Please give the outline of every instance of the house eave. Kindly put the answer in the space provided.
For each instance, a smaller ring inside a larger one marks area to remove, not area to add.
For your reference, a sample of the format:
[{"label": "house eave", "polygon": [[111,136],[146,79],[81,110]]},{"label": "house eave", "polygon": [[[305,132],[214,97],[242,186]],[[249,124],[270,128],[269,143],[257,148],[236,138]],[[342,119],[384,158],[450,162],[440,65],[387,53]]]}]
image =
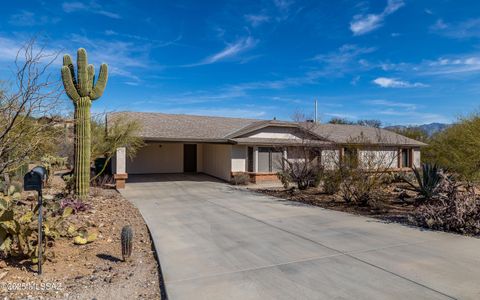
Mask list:
[{"label": "house eave", "polygon": [[194,138],[176,138],[154,137],[140,137],[144,140],[143,141],[152,143],[156,142],[175,143],[206,143],[227,144],[231,144],[230,140],[224,139],[216,139]]}]

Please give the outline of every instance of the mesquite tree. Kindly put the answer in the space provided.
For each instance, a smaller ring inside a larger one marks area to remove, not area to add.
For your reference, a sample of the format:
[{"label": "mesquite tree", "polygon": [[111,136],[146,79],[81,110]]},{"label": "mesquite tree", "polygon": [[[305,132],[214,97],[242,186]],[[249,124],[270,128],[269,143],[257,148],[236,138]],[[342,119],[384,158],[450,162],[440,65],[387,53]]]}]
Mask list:
[{"label": "mesquite tree", "polygon": [[75,180],[75,194],[81,198],[85,198],[89,195],[90,173],[91,137],[91,128],[90,124],[91,120],[90,111],[92,101],[101,97],[107,84],[108,72],[106,63],[101,65],[98,79],[95,84],[95,73],[94,66],[87,63],[87,55],[85,49],[81,48],[77,50],[77,76],[75,76],[75,72],[71,57],[68,55],[63,56],[62,79],[67,94],[74,104],[75,132],[74,174]]}]

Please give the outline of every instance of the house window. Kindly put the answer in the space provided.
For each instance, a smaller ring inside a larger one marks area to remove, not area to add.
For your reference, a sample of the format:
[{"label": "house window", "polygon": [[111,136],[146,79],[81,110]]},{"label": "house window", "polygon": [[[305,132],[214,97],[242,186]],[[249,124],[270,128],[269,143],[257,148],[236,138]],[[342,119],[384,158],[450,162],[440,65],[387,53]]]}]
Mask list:
[{"label": "house window", "polygon": [[276,149],[272,147],[258,147],[258,172],[277,172],[282,170],[283,160],[283,151]]},{"label": "house window", "polygon": [[402,149],[401,152],[401,166],[402,168],[406,168],[411,167],[410,162],[410,150],[408,149]]},{"label": "house window", "polygon": [[254,171],[253,162],[254,164],[253,158],[254,150],[253,152],[253,147],[248,147],[247,150],[247,161],[248,161],[247,170],[248,172],[252,172]]},{"label": "house window", "polygon": [[353,168],[358,166],[358,152],[356,148],[344,148],[344,155],[343,160],[346,165],[346,166],[351,167]]}]

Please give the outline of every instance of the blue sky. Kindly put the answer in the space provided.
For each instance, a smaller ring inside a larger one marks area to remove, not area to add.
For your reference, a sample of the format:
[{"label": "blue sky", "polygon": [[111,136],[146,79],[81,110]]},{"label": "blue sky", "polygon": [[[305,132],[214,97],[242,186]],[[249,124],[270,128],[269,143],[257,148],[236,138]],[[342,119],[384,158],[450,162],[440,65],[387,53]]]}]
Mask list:
[{"label": "blue sky", "polygon": [[242,117],[289,119],[297,110],[312,116],[314,99],[318,99],[319,116],[323,122],[335,116],[351,119],[379,119],[385,124],[416,124],[454,121],[457,117],[478,110],[480,90],[480,1],[414,0],[327,1],[273,0],[244,1],[37,1],[26,1],[9,1],[3,4],[0,16],[0,74],[4,79],[8,75],[17,48],[31,36],[37,35],[48,50],[75,54],[77,47],[84,47],[98,70],[99,63],[106,62],[110,67],[109,83],[103,97],[94,104],[94,111],[130,110]]}]

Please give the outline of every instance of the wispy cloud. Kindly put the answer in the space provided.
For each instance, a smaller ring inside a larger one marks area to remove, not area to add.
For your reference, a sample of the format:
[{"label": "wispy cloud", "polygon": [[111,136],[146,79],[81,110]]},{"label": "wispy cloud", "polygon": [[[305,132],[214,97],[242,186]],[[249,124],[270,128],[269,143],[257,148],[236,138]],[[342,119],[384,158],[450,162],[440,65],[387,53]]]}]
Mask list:
[{"label": "wispy cloud", "polygon": [[471,19],[456,23],[445,23],[442,19],[438,19],[435,24],[430,27],[431,31],[441,34],[448,37],[457,39],[476,38],[480,38],[480,18],[474,18],[476,19]]},{"label": "wispy cloud", "polygon": [[431,113],[419,111],[411,111],[399,110],[391,108],[381,110],[376,110],[373,112],[376,116],[380,115],[382,116],[397,117],[401,117],[399,122],[396,122],[396,125],[415,125],[426,124],[435,122],[444,123],[449,123],[452,121],[451,118],[448,118],[441,114]]},{"label": "wispy cloud", "polygon": [[379,118],[379,116],[387,117],[395,117],[393,118],[401,117],[400,120],[395,122],[396,125],[412,125],[436,122],[449,123],[451,120],[440,114],[425,112],[418,110],[422,108],[415,104],[411,103],[394,101],[382,99],[362,101],[374,109],[366,109],[366,116],[369,118]]},{"label": "wispy cloud", "polygon": [[175,38],[171,40],[161,41],[163,40],[158,40],[143,36],[123,33],[112,30],[108,29],[110,30],[105,30],[104,33],[107,36],[112,36],[123,37],[129,39],[152,43],[152,46],[156,48],[160,48],[169,46],[174,45],[178,45],[178,42],[184,37],[181,35],[179,35]]},{"label": "wispy cloud", "polygon": [[382,26],[385,18],[399,9],[405,4],[403,0],[388,0],[387,5],[383,11],[379,14],[361,14],[355,15],[353,19],[350,23],[350,29],[356,36],[365,34],[370,32]]},{"label": "wispy cloud", "polygon": [[[7,63],[1,66],[9,68],[9,63],[14,63],[17,57],[17,54],[21,54],[18,58],[19,62],[23,60],[22,53],[21,49],[26,46],[24,45],[31,40],[31,38],[17,39],[8,37],[4,37],[0,36],[0,61]],[[61,65],[61,59],[58,55],[62,47],[58,45],[54,48],[45,45],[44,40],[36,39],[34,46],[34,52],[38,51],[42,51],[44,57],[41,61],[45,62],[53,60],[51,63],[55,65]],[[56,57],[55,61],[53,59]]]},{"label": "wispy cloud", "polygon": [[363,102],[370,105],[379,106],[390,107],[403,108],[409,110],[415,110],[417,107],[417,105],[410,103],[400,102],[390,101],[382,99],[376,99],[372,100],[368,100]]},{"label": "wispy cloud", "polygon": [[105,62],[109,64],[109,68],[110,74],[128,79],[128,84],[141,82],[141,78],[137,74],[137,69],[157,69],[160,67],[153,64],[149,57],[151,49],[151,45],[147,44],[137,44],[129,42],[115,40],[93,39],[80,35],[74,34],[70,36],[70,41],[83,46],[88,50],[89,60],[95,64],[99,64]]},{"label": "wispy cloud", "polygon": [[263,14],[248,14],[244,16],[245,20],[253,27],[256,27],[264,23],[269,22],[271,18],[267,15]]},{"label": "wispy cloud", "polygon": [[22,44],[15,40],[7,38],[1,37],[0,38],[0,61],[7,61],[12,62],[14,61],[21,46],[21,45]]},{"label": "wispy cloud", "polygon": [[292,5],[295,2],[292,0],[273,0],[274,5],[280,10],[285,11],[289,10]]},{"label": "wispy cloud", "polygon": [[222,50],[212,55],[207,57],[201,61],[197,63],[186,65],[183,67],[192,67],[211,64],[222,61],[236,59],[242,53],[253,48],[257,45],[258,41],[249,36],[240,39],[233,43],[228,45]]},{"label": "wispy cloud", "polygon": [[312,59],[319,62],[323,64],[324,70],[325,72],[334,73],[341,75],[349,72],[353,69],[364,68],[368,68],[368,64],[365,64],[366,61],[358,59],[363,55],[371,53],[377,50],[373,47],[360,47],[356,45],[350,44],[345,44],[340,47],[336,50],[325,54],[321,54],[317,55]]},{"label": "wispy cloud", "polygon": [[162,109],[162,113],[185,114],[193,115],[210,116],[226,117],[241,118],[263,118],[267,115],[267,111],[263,110],[260,108],[222,108],[214,109],[207,107],[203,108],[184,108],[166,109]]},{"label": "wispy cloud", "polygon": [[21,12],[11,15],[8,22],[13,25],[18,26],[39,26],[47,24],[54,24],[59,22],[61,18],[57,17],[36,14],[30,11],[22,10]]},{"label": "wispy cloud", "polygon": [[94,1],[92,1],[88,3],[82,2],[65,2],[62,4],[62,8],[64,12],[69,13],[79,12],[84,11],[105,16],[111,18],[116,19],[120,19],[121,17],[119,14],[106,10],[99,4]]},{"label": "wispy cloud", "polygon": [[428,85],[422,83],[416,82],[412,83],[412,82],[405,81],[394,78],[380,77],[377,78],[373,80],[373,83],[383,88],[410,88],[423,87],[427,87]]},{"label": "wispy cloud", "polygon": [[416,69],[420,69],[420,74],[429,75],[456,75],[477,73],[480,69],[480,54],[472,54],[468,55],[463,55],[455,57],[447,58],[440,58],[434,61],[425,61]]}]

